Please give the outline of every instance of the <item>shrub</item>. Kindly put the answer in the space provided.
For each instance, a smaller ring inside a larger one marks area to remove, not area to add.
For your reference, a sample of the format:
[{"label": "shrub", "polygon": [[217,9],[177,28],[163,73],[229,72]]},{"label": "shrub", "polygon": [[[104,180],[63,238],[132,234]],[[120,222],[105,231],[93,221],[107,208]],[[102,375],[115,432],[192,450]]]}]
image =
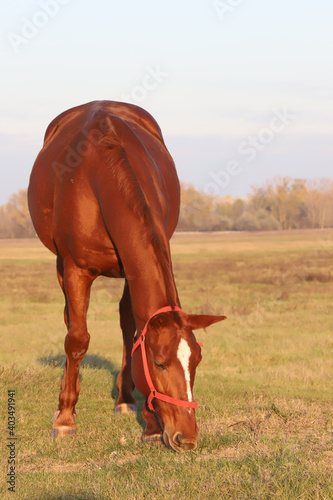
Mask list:
[{"label": "shrub", "polygon": [[268,231],[277,230],[281,229],[281,226],[279,222],[276,218],[269,214],[265,216],[267,217],[261,218],[259,220],[259,226],[260,230],[264,231]]},{"label": "shrub", "polygon": [[259,225],[259,229],[263,231],[277,230],[281,229],[281,226],[278,220],[266,210],[260,209],[257,214],[257,217]]},{"label": "shrub", "polygon": [[258,220],[255,216],[250,213],[246,212],[247,213],[244,213],[238,218],[234,224],[233,229],[239,231],[256,231],[260,230],[260,225]]}]

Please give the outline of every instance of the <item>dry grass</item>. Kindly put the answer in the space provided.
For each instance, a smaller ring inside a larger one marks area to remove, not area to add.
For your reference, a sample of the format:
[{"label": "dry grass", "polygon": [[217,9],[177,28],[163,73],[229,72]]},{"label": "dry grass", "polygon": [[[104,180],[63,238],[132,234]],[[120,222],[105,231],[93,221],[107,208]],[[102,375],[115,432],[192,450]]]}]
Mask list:
[{"label": "dry grass", "polygon": [[[78,407],[78,433],[76,437],[54,442],[49,440],[51,414],[56,407],[64,357],[63,298],[55,276],[54,258],[36,241],[0,242],[2,286],[0,292],[0,307],[2,348],[0,357],[1,423],[6,437],[6,389],[15,387],[17,395],[18,474],[16,498],[29,499],[154,499],[159,496],[170,499],[328,499],[333,498],[332,467],[333,463],[332,380],[333,367],[332,312],[332,232],[306,232],[276,234],[176,234],[172,244],[174,270],[183,308],[189,312],[226,313],[228,320],[205,331],[197,331],[197,337],[204,342],[203,358],[196,377],[195,396],[199,403],[197,418],[200,431],[199,448],[193,453],[177,455],[164,448],[141,444],[142,418],[128,415],[113,416],[113,407],[116,397],[115,379],[119,370],[122,348],[117,306],[122,290],[122,280],[98,279],[94,285],[89,317],[91,344],[81,370],[82,389]],[[2,478],[7,472],[6,450],[3,446],[1,458]],[[0,498],[11,498],[2,483]],[[139,406],[144,402],[137,393]]]}]

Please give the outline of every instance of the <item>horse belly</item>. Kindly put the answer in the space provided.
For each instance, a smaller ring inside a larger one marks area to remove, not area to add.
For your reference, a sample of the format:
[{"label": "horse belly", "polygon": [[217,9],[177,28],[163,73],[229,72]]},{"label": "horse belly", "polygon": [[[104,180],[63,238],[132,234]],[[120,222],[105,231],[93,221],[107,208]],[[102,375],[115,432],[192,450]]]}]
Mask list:
[{"label": "horse belly", "polygon": [[103,275],[113,277],[122,277],[122,266],[120,261],[110,239],[106,239],[96,236],[81,233],[78,239],[72,234],[63,235],[61,242],[58,237],[56,241],[58,252],[63,259],[70,257],[78,267],[85,269],[96,275]]}]

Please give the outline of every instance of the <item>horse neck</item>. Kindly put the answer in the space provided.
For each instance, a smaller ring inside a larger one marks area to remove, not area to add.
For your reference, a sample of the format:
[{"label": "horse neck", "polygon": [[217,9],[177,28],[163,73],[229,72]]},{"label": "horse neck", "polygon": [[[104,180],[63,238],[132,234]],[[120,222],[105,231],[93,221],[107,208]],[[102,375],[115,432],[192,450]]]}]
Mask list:
[{"label": "horse neck", "polygon": [[165,306],[180,306],[178,294],[173,276],[169,244],[167,240],[165,245],[161,246],[156,245],[142,246],[137,249],[136,257],[131,265],[124,264],[127,281],[129,286],[133,311],[138,328],[142,328],[146,321],[159,309]]}]

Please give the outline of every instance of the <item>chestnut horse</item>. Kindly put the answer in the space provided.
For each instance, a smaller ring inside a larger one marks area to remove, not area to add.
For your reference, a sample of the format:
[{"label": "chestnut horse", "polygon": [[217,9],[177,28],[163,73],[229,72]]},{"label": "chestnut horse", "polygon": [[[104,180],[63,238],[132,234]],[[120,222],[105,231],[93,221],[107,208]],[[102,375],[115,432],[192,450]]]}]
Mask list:
[{"label": "chestnut horse", "polygon": [[[119,308],[123,342],[122,366],[117,379],[118,396],[115,413],[137,411],[133,394],[134,384],[147,398],[142,412],[146,423],[143,440],[158,440],[174,450],[191,449],[196,447],[198,436],[192,392],[196,368],[201,358],[201,350],[192,331],[222,320],[225,316],[189,315],[181,310],[172,270],[169,242],[177,224],[180,204],[180,187],[173,161],[164,143],[160,129],[151,115],[137,106],[111,101],[96,101],[67,110],[52,121],[46,132],[43,146],[33,166],[28,193],[29,209],[35,229],[43,244],[57,256],[57,276],[65,297],[65,321],[68,332],[65,339],[66,363],[51,437],[76,433],[75,408],[80,390],[79,366],[88,348],[90,336],[87,330],[86,320],[91,286],[98,275],[125,278],[125,285]],[[138,341],[130,360],[136,331]]]}]

